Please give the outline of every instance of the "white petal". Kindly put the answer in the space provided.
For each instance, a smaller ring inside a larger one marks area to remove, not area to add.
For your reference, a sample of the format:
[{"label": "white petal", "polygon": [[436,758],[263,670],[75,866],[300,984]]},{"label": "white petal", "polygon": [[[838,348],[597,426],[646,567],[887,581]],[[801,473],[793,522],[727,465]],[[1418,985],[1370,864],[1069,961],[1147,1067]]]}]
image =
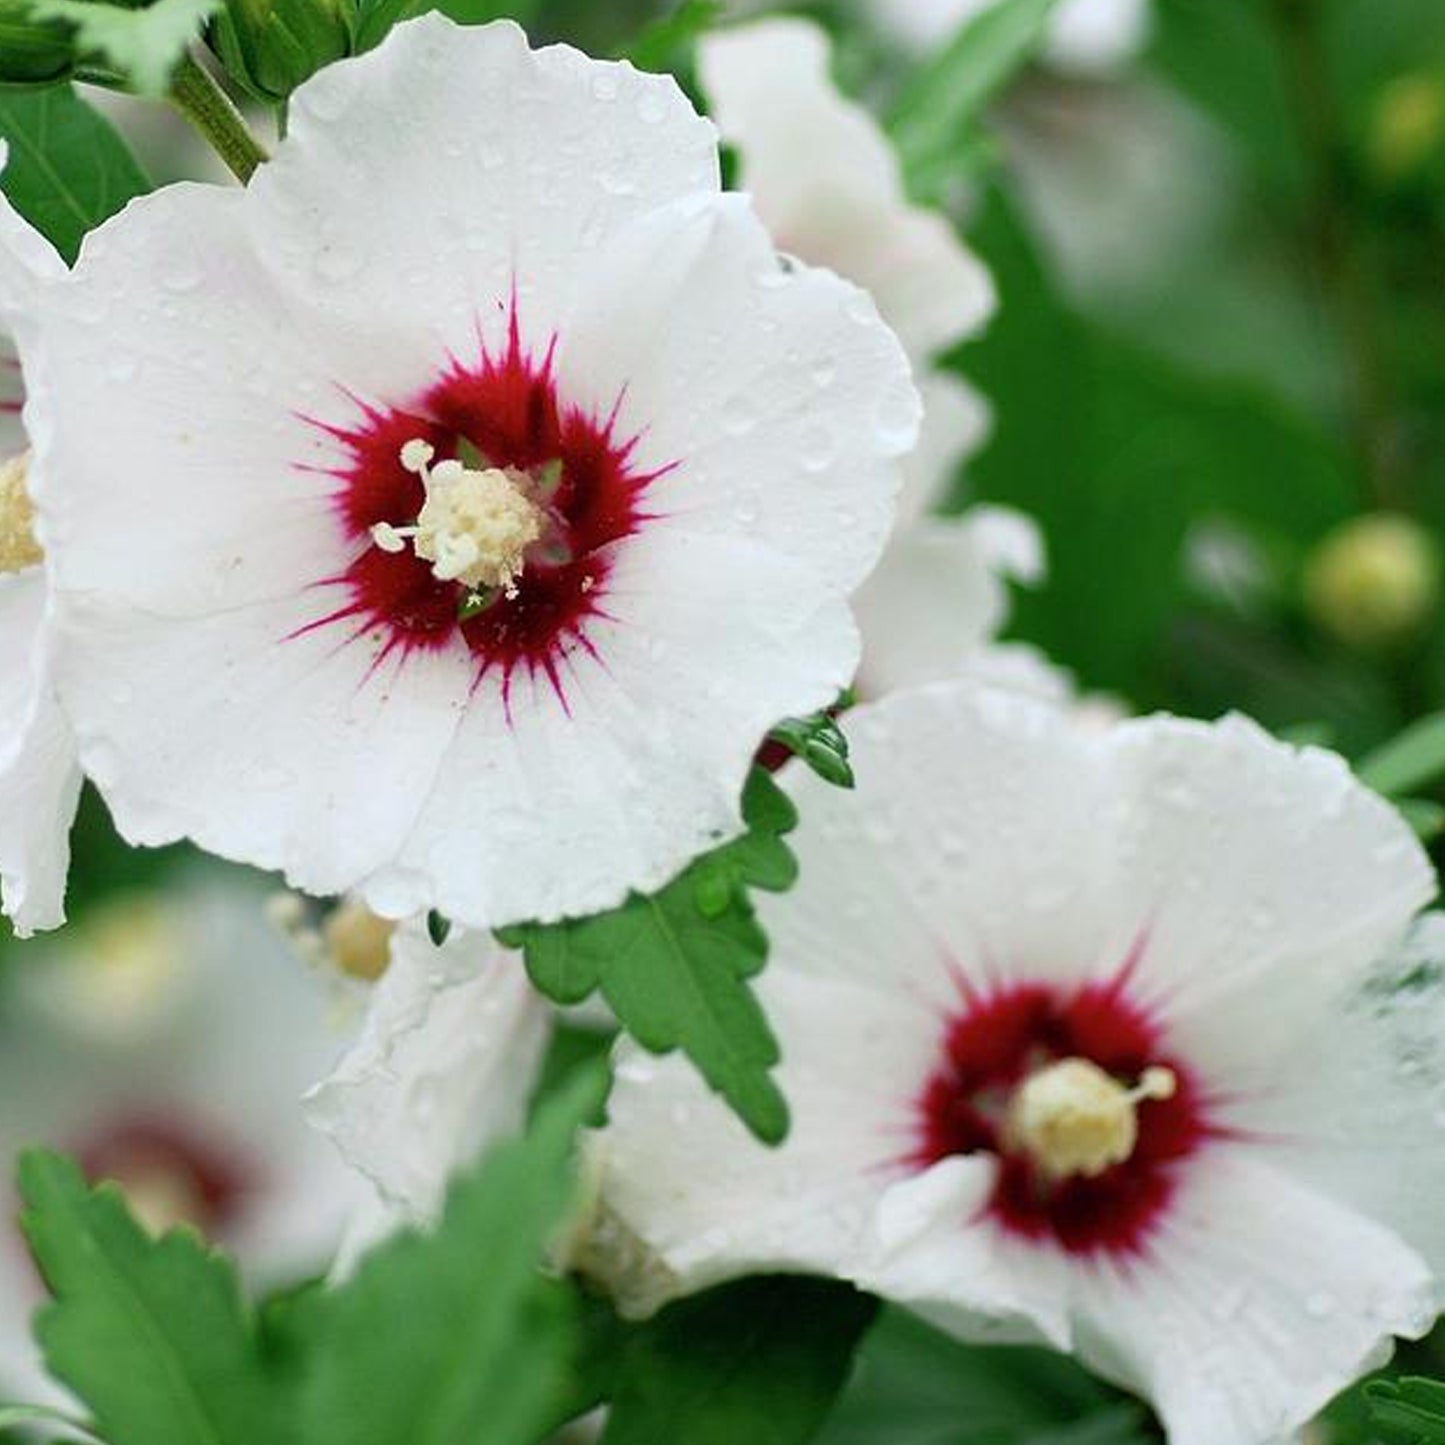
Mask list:
[{"label": "white petal", "polygon": [[932,1021],[922,1012],[841,982],[803,981],[770,970],[759,988],[784,1056],[776,1077],[792,1109],[792,1128],[786,1147],[772,1150],[755,1141],[726,1106],[708,1092],[689,1063],[675,1056],[656,1061],[627,1044],[621,1050],[606,1128],[593,1138],[593,1163],[600,1171],[604,1216],[642,1246],[644,1265],[627,1255],[593,1261],[633,1313],[647,1313],[673,1294],[688,1293],[725,1278],[771,1270],[849,1274],[858,1266],[874,1227],[873,1213],[911,1146],[907,1104],[921,1085],[931,1059]]},{"label": "white petal", "polygon": [[0,900],[19,937],[64,923],[64,896],[69,864],[69,835],[78,802],[81,782],[71,730],[54,697],[46,631],[47,588],[44,570],[38,567],[0,578]]},{"label": "white petal", "polygon": [[900,687],[963,675],[1000,627],[1007,613],[1006,577],[1036,575],[1042,564],[1037,529],[1019,514],[982,506],[957,518],[922,518],[895,535],[878,566],[854,598],[854,606],[864,638],[864,656],[856,689],[862,697],[875,697]]},{"label": "white petal", "polygon": [[1253,1445],[1286,1438],[1316,1414],[1337,1392],[1387,1356],[1392,1334],[1419,1336],[1433,1320],[1428,1271],[1419,1257],[1386,1229],[1299,1186],[1237,1146],[1216,1146],[1199,1158],[1148,1258],[1078,1266],[1074,1275],[1077,1347],[1087,1364],[1150,1397],[1165,1422],[1171,1445]]},{"label": "white petal", "polygon": [[994,309],[994,294],[990,276],[941,215],[908,205],[897,160],[881,130],[866,110],[843,97],[829,80],[827,35],[807,20],[775,18],[707,35],[699,46],[699,73],[724,136],[742,151],[741,179],[780,248],[812,264],[828,266],[868,289],[916,362],[978,330]]},{"label": "white petal", "polygon": [[1143,48],[1149,30],[1151,18],[1150,0],[1063,0],[1052,18],[1044,53],[1047,60],[1061,70],[1090,74],[1113,70],[1127,62]]},{"label": "white petal", "polygon": [[1267,1065],[1282,1037],[1329,1008],[1343,979],[1358,975],[1432,894],[1432,875],[1422,851],[1392,809],[1355,781],[1339,758],[1279,744],[1240,718],[1212,725],[1162,718],[1127,722],[1101,733],[1082,730],[1053,708],[963,684],[935,684],[859,710],[848,721],[859,791],[844,797],[795,769],[787,773],[805,821],[795,838],[803,876],[784,906],[764,905],[778,954],[803,967],[909,983],[934,997],[951,998],[950,969],[981,980],[1012,975],[1069,980],[1112,975],[1142,942],[1134,984],[1142,1001],[1168,1020],[1173,1041],[1227,1088]]},{"label": "white petal", "polygon": [[480,327],[487,338],[500,336],[512,287],[531,329],[545,339],[578,283],[578,261],[633,219],[679,196],[719,190],[715,130],[698,116],[671,77],[640,73],[628,64],[596,61],[565,45],[530,52],[523,32],[512,22],[460,27],[434,12],[402,25],[368,55],[324,68],[292,97],[288,140],[251,182],[250,215],[268,264],[296,300],[325,312],[333,325],[335,362],[351,347],[364,370],[333,373],[353,387],[416,386],[445,363],[447,349],[469,354]]},{"label": "white petal", "polygon": [[857,1282],[892,1302],[905,1305],[962,1339],[1000,1343],[1049,1343],[1062,1350],[1070,1347],[1068,1264],[1062,1256],[1031,1241],[1018,1240],[978,1216],[994,1183],[995,1167],[991,1157],[980,1155],[947,1157],[924,1172],[892,1184],[879,1206],[868,1258],[856,1273]]},{"label": "white petal", "polygon": [[563,324],[556,363],[562,391],[603,414],[620,395],[619,433],[641,435],[634,462],[641,472],[674,467],[647,491],[648,506],[686,530],[740,534],[812,563],[820,575],[846,592],[857,585],[876,561],[889,527],[900,482],[898,461],[916,442],[921,407],[904,357],[867,297],[831,274],[802,267],[783,270],[762,228],[742,198],[728,196],[679,204],[629,228],[589,269],[584,293]]},{"label": "white petal", "polygon": [[992,426],[992,413],[987,399],[954,374],[930,369],[922,371],[918,380],[924,411],[918,444],[906,461],[904,490],[900,502],[898,520],[899,529],[946,503],[952,494],[954,475],[963,461],[974,454],[984,442]]},{"label": "white petal", "polygon": [[369,1178],[397,1217],[420,1223],[433,1219],[453,1170],[474,1158],[488,1143],[521,1127],[550,1032],[550,1010],[530,984],[519,956],[498,948],[487,935],[456,929],[441,948],[433,944],[420,920],[399,927],[393,941],[391,964],[375,989],[362,1036],[330,1076],[307,1096],[306,1109],[310,1121],[333,1140],[345,1158]]},{"label": "white petal", "polygon": [[1333,1198],[1391,1226],[1429,1261],[1437,1273],[1437,1304],[1445,1307],[1445,1218],[1438,1203],[1445,1194],[1445,950],[1445,915],[1427,914],[1322,1024],[1296,1031],[1265,1088],[1229,1101],[1228,1123],[1250,1136],[1266,1138],[1293,1174]]},{"label": "white petal", "polygon": [[504,708],[497,683],[485,680],[473,698],[396,865],[378,871],[364,885],[383,913],[408,912],[431,903],[463,921],[552,919],[610,908],[629,889],[654,890],[697,854],[742,831],[738,797],[758,740],[780,716],[827,706],[853,671],[858,638],[843,602],[797,562],[741,539],[691,535],[659,526],[618,550],[608,585],[609,620],[588,629],[597,656],[578,648],[567,658],[564,705],[546,676],[516,679]]}]

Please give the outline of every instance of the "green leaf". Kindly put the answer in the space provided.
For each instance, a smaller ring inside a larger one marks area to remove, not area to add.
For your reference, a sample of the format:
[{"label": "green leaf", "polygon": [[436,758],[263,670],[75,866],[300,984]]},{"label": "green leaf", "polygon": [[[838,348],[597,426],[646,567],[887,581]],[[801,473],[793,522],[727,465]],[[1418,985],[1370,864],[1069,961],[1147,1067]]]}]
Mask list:
[{"label": "green leaf", "polygon": [[1405,798],[1396,800],[1395,806],[1407,823],[1422,841],[1431,842],[1445,832],[1445,806],[1433,800],[1418,798]]},{"label": "green leaf", "polygon": [[1389,742],[1367,755],[1355,769],[1363,782],[1387,797],[1399,798],[1445,775],[1445,713],[1437,713],[1414,723]]},{"label": "green leaf", "polygon": [[191,43],[198,39],[202,25],[223,0],[157,0],[139,9],[97,0],[31,0],[32,13],[39,17],[64,21],[74,27],[77,48],[111,65],[142,94],[157,96],[165,94],[173,71]]},{"label": "green leaf", "polygon": [[460,24],[469,25],[483,24],[502,18],[513,18],[523,24],[531,23],[540,7],[539,0],[359,0],[357,8],[355,49],[359,52],[372,48],[381,41],[395,24],[431,11],[439,11]]},{"label": "green leaf", "polygon": [[834,786],[850,789],[856,785],[851,766],[847,740],[831,712],[821,712],[808,717],[784,719],[771,730],[769,737],[805,762],[816,774]]},{"label": "green leaf", "polygon": [[9,145],[9,159],[0,184],[16,209],[55,246],[68,263],[74,260],[84,235],[151,186],[116,130],[66,84],[37,91],[0,91],[0,135]]},{"label": "green leaf", "polygon": [[692,1445],[801,1445],[814,1437],[847,1378],[854,1349],[878,1308],[875,1300],[842,1283],[807,1278],[753,1278],[675,1303],[633,1333],[624,1345],[602,1445],[662,1445],[679,1440]]},{"label": "green leaf", "polygon": [[1372,1422],[1387,1445],[1445,1445],[1445,1384],[1434,1380],[1415,1377],[1406,1377],[1396,1380],[1377,1380],[1365,1385],[1365,1395]]},{"label": "green leaf", "polygon": [[542,1107],[531,1134],[493,1150],[478,1169],[454,1183],[441,1224],[430,1234],[403,1233],[371,1252],[345,1286],[312,1300],[306,1329],[312,1344],[299,1433],[307,1445],[434,1445],[534,1445],[567,1393],[576,1332],[571,1292],[541,1272],[542,1253],[574,1207],[577,1191],[572,1162],[575,1129],[598,1105],[603,1075],[590,1069]]},{"label": "green leaf", "polygon": [[623,51],[621,55],[642,70],[657,72],[677,70],[700,36],[715,25],[722,16],[724,8],[720,0],[682,0],[669,13],[647,25]]},{"label": "green leaf", "polygon": [[1184,592],[1184,539],[1200,518],[1229,521],[1259,542],[1301,552],[1352,512],[1355,480],[1337,444],[1259,388],[1191,374],[1094,324],[1060,299],[1022,221],[1007,196],[994,191],[971,237],[995,276],[1002,304],[986,335],[949,358],[991,401],[996,421],[987,448],[967,466],[971,497],[1019,507],[1036,519],[1046,535],[1049,584],[1016,597],[1014,631],[1078,675],[1085,687],[1119,690],[1145,710],[1181,702],[1172,675],[1192,661],[1168,647],[1170,628]]},{"label": "green leaf", "polygon": [[427,912],[426,925],[428,936],[433,945],[437,947],[443,946],[450,935],[452,927],[452,921],[436,909],[432,909]]},{"label": "green leaf", "polygon": [[966,23],[930,63],[922,68],[896,100],[888,126],[914,193],[928,196],[935,188],[931,179],[957,149],[974,145],[974,129],[985,105],[1035,53],[1041,43],[1057,0],[1000,0]]},{"label": "green leaf", "polygon": [[1154,1439],[1143,1407],[1099,1383],[1069,1358],[1034,1348],[962,1345],[901,1309],[886,1307],[858,1353],[853,1378],[824,1430],[816,1437],[818,1445],[1147,1445]]},{"label": "green leaf", "polygon": [[787,1105],[769,1074],[780,1054],[762,1011],[745,982],[764,967],[768,945],[749,898],[749,889],[784,891],[796,880],[796,862],[781,837],[797,824],[793,805],[766,773],[754,768],[743,797],[743,816],[749,830],[740,838],[701,857],[655,895],[632,894],[620,907],[602,914],[552,925],[525,925],[500,932],[502,943],[525,951],[528,972],[537,988],[559,1003],[576,1004],[599,988],[625,1028],[643,1047],[661,1054],[680,1047],[759,1138],[778,1143],[788,1131]]},{"label": "green leaf", "polygon": [[90,1189],[74,1164],[58,1155],[35,1151],[22,1155],[19,1171],[25,1233],[54,1300],[37,1315],[35,1330],[49,1369],[86,1403],[108,1445],[248,1445],[291,1439],[280,1411],[273,1419],[249,1317],[243,1306],[232,1266],[188,1230],[174,1230],[154,1241],[130,1218],[119,1191],[109,1184]]}]

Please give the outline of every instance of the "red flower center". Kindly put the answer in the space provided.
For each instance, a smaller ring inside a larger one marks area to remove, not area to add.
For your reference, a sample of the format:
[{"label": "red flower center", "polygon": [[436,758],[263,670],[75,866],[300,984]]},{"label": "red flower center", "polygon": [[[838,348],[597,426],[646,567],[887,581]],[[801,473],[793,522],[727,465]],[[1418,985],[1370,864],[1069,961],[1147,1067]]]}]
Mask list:
[{"label": "red flower center", "polygon": [[[575,647],[592,653],[586,623],[602,615],[617,543],[634,534],[648,518],[642,495],[672,465],[644,473],[632,464],[638,437],[618,440],[615,409],[604,419],[564,403],[555,383],[551,345],[539,360],[524,349],[514,303],[504,352],[468,365],[454,359],[433,385],[401,406],[358,404],[361,415],[351,428],[312,421],[345,447],[349,459],[328,471],[338,482],[333,505],[348,542],[358,549],[348,567],[321,583],[344,589],[348,601],[301,631],[344,621],[354,623],[353,638],[367,637],[379,645],[377,666],[396,651],[439,650],[460,638],[475,661],[477,682],[489,672],[499,677],[505,697],[519,667],[533,678],[540,672],[566,706],[562,664]],[[451,460],[529,480],[544,520],[515,585],[481,594],[461,580],[439,580],[433,565],[410,547],[386,549],[373,540],[376,528],[413,529],[428,498],[423,477],[402,462],[402,448],[414,440],[428,444],[438,464]]]},{"label": "red flower center", "polygon": [[156,1228],[187,1222],[212,1239],[219,1236],[238,1219],[258,1186],[251,1167],[207,1135],[187,1125],[161,1116],[139,1115],[118,1119],[82,1140],[73,1151],[85,1176],[96,1182],[108,1180],[118,1184],[142,1221]]},{"label": "red flower center", "polygon": [[[981,995],[967,992],[963,1011],[947,1021],[939,1063],[916,1101],[916,1146],[905,1162],[921,1170],[949,1156],[985,1152],[996,1154],[1000,1168],[985,1213],[1013,1234],[1037,1241],[1052,1241],[1071,1254],[1141,1252],[1177,1187],[1179,1165],[1217,1132],[1207,1118],[1206,1103],[1189,1069],[1167,1053],[1160,1028],[1127,994],[1128,967],[1112,980],[1066,991],[1041,983],[1010,984]],[[1041,1071],[1065,1060],[1083,1060],[1130,1088],[1150,1070],[1169,1070],[1174,1090],[1166,1097],[1140,1097],[1135,1105],[1137,1134],[1126,1157],[1093,1174],[1050,1175],[1008,1125],[1022,1086]]]}]

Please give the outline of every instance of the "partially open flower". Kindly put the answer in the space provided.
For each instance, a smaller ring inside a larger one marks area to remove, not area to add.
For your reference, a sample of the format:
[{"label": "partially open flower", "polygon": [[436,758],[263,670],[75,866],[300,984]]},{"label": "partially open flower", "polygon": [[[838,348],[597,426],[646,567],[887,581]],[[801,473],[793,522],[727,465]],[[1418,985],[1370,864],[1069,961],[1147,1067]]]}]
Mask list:
[{"label": "partially open flower", "polygon": [[371,54],[328,67],[294,93],[288,136],[244,192],[180,185],[143,198],[90,236],[72,278],[47,304],[39,508],[61,603],[60,684],[87,766],[128,839],[149,845],[188,835],[212,851],[274,869],[315,894],[355,892],[386,917],[434,908],[476,926],[589,913],[664,882],[700,851],[740,831],[739,792],[757,742],[775,720],[825,706],[853,676],[859,645],[846,600],[879,555],[919,411],[903,354],[867,296],[832,275],[782,263],[744,200],[720,194],[715,134],[671,81],[558,46],[533,52],[510,22],[466,29],[432,14],[402,26]]},{"label": "partially open flower", "polygon": [[1092,731],[1016,696],[952,684],[898,693],[853,715],[857,794],[835,795],[796,766],[783,774],[801,804],[798,889],[766,912],[774,952],[759,988],[780,1040],[794,1132],[776,1152],[759,1147],[683,1066],[624,1050],[607,1128],[593,1139],[603,1228],[581,1256],[635,1311],[734,1275],[786,1269],[837,1274],[912,1308],[966,1339],[1048,1340],[1155,1402],[1175,1445],[1257,1445],[1284,1438],[1373,1360],[1392,1334],[1422,1334],[1440,1304],[1445,1235],[1440,1223],[1445,921],[1410,922],[1435,887],[1428,863],[1403,821],[1329,753],[1288,749],[1238,717],[1209,725],[1159,717]]},{"label": "partially open flower", "polygon": [[402,924],[390,938],[390,957],[371,998],[362,1035],[332,1073],[306,1096],[307,1117],[376,1188],[379,1206],[360,1217],[345,1243],[343,1270],[358,1251],[400,1223],[426,1224],[434,1220],[452,1172],[473,1160],[487,1145],[521,1126],[551,1030],[551,1008],[531,985],[520,958],[497,945],[488,935],[455,928],[440,948],[432,943],[422,920]]},{"label": "partially open flower", "polygon": [[[64,891],[69,862],[69,836],[81,783],[71,731],[57,703],[52,672],[51,591],[31,498],[31,461],[22,421],[25,390],[22,360],[34,333],[42,290],[63,272],[63,264],[49,246],[7,210],[0,210],[0,906],[19,936],[58,926],[64,919]],[[4,168],[5,150],[0,142],[0,171]]]},{"label": "partially open flower", "polygon": [[1019,514],[991,507],[944,519],[930,514],[950,497],[959,466],[985,439],[990,421],[987,403],[955,374],[934,368],[936,355],[981,330],[995,307],[992,279],[944,214],[910,204],[897,158],[873,116],[838,91],[829,74],[830,51],[825,31],[804,19],[772,18],[707,35],[699,46],[699,70],[723,134],[739,151],[741,182],[782,249],[865,285],[909,352],[925,406],[918,448],[909,459],[896,526],[879,565],[854,599],[865,646],[855,692],[873,697],[899,686],[960,675],[980,665],[1007,613],[1007,580],[1037,582],[1043,573],[1043,545],[1033,524]]}]

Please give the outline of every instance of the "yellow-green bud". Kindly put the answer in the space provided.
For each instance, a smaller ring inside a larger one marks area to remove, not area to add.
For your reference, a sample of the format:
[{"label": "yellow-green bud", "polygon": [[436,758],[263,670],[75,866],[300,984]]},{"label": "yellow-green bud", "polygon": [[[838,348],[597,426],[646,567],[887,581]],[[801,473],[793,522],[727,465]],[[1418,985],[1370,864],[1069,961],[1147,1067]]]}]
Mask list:
[{"label": "yellow-green bud", "polygon": [[1338,528],[1320,544],[1307,566],[1304,577],[1304,598],[1309,613],[1319,626],[1350,647],[1366,651],[1386,649],[1407,642],[1423,630],[1438,605],[1440,590],[1440,559],[1431,537],[1418,523],[1402,515],[1380,512],[1356,518]]},{"label": "yellow-green bud", "polygon": [[71,26],[61,21],[36,19],[30,13],[29,0],[0,0],[0,85],[45,85],[64,79],[72,72],[75,58]]},{"label": "yellow-green bud", "polygon": [[229,74],[258,99],[270,103],[284,101],[298,85],[323,66],[351,53],[355,0],[227,0],[208,25],[207,40]]},{"label": "yellow-green bud", "polygon": [[1383,90],[1374,115],[1369,140],[1370,157],[1376,174],[1388,181],[1397,181],[1417,175],[1445,151],[1445,75],[1429,72],[1415,72],[1398,77]]}]

